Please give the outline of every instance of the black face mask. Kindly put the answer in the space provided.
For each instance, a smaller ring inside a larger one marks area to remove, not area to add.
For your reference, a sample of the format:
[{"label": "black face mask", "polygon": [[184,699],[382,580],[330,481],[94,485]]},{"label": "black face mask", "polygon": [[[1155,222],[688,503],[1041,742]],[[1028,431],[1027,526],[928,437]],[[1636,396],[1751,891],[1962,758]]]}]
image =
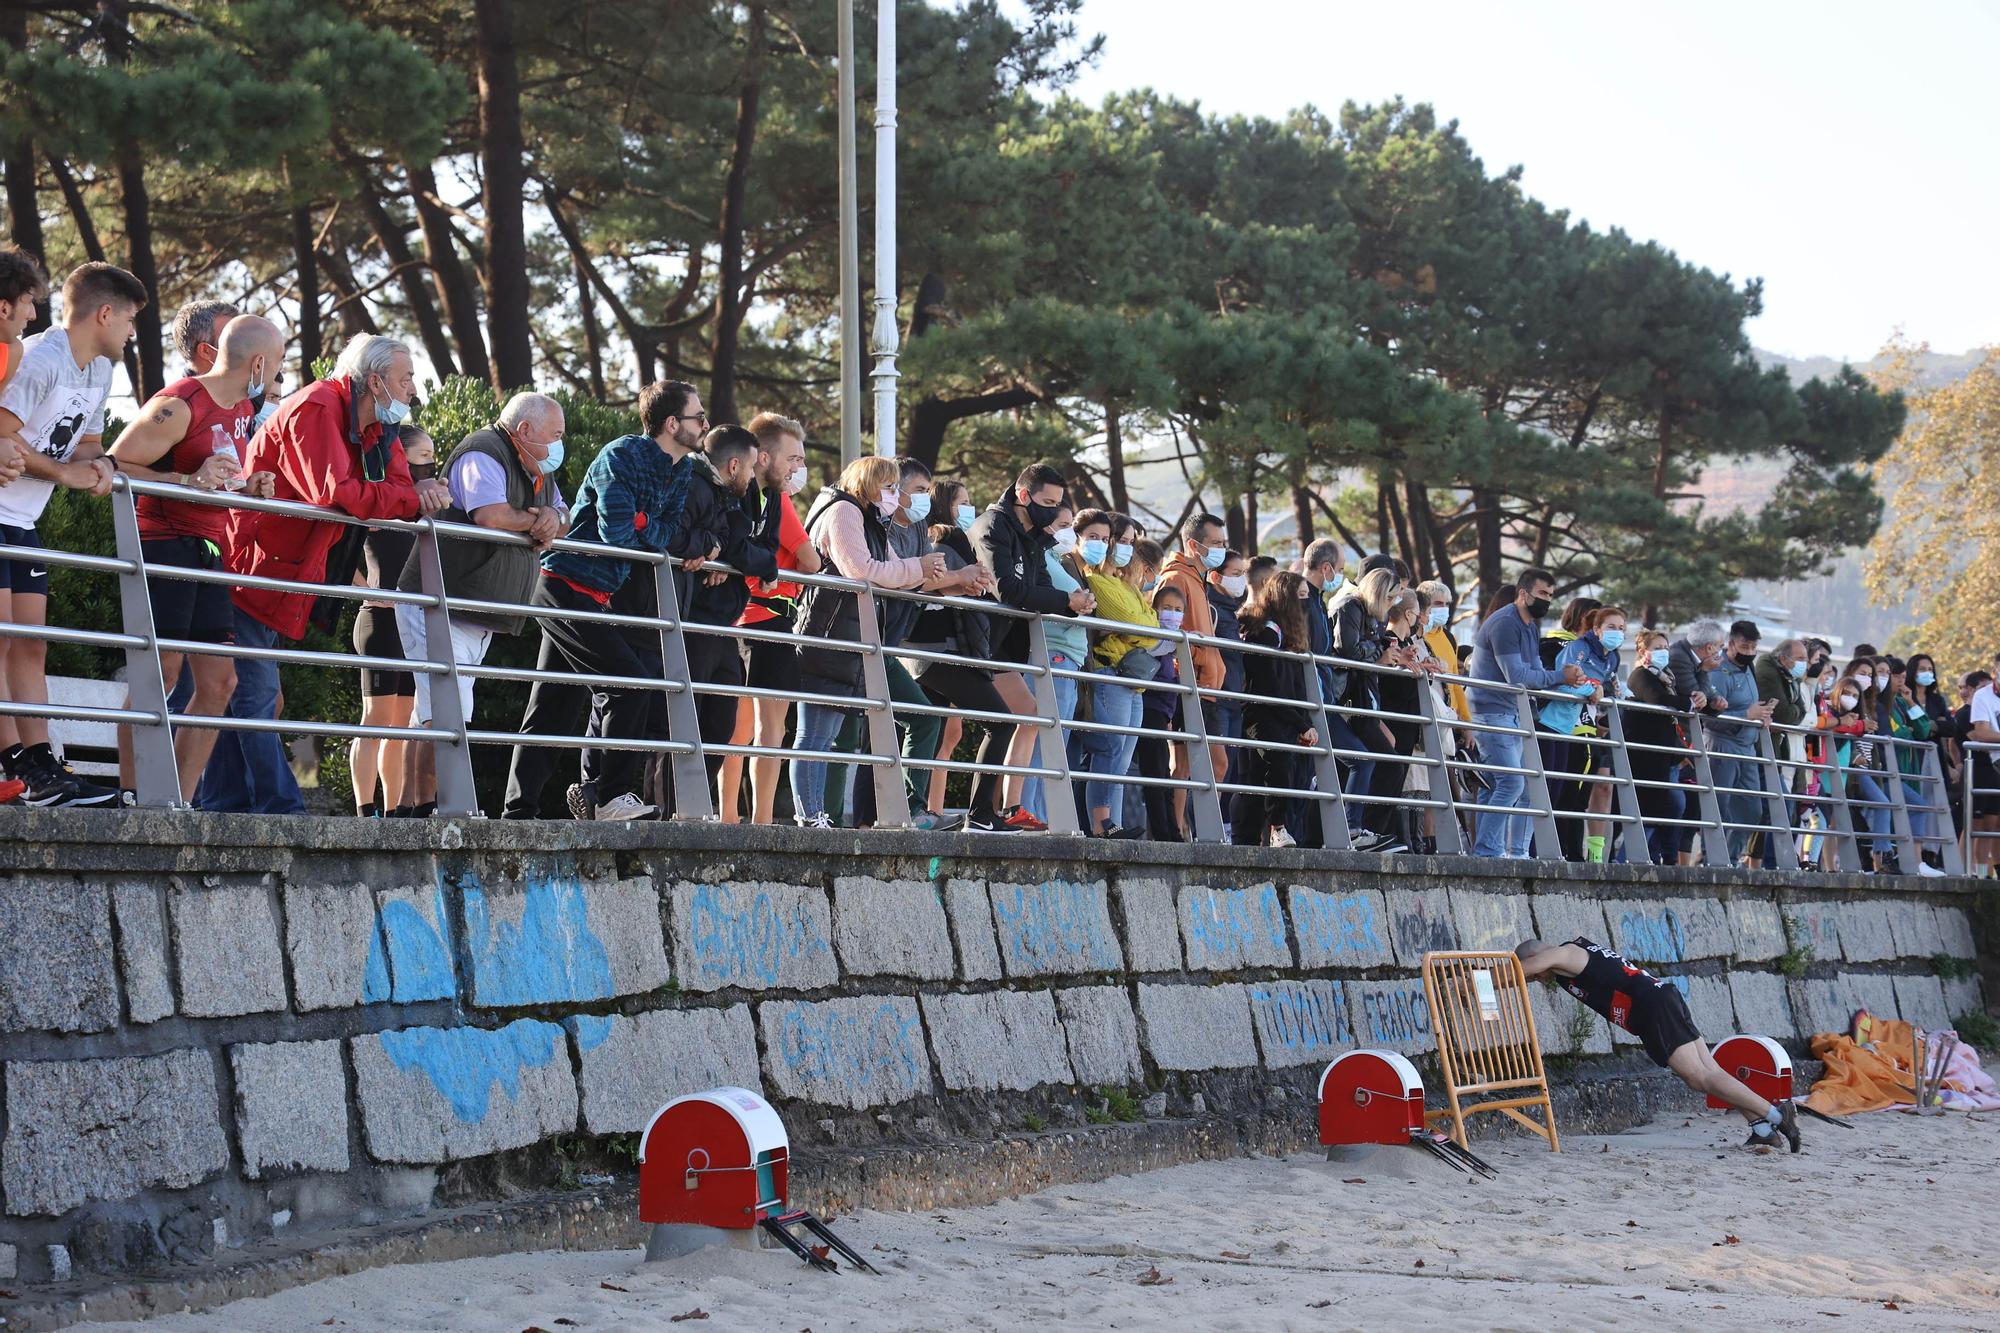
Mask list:
[{"label": "black face mask", "polygon": [[1733,655],[1734,662],[1741,667],[1747,669],[1753,666],[1756,654],[1750,653],[1739,653]]},{"label": "black face mask", "polygon": [[1025,506],[1028,516],[1028,526],[1035,531],[1046,531],[1056,520],[1060,512],[1060,506],[1047,505],[1030,502]]},{"label": "black face mask", "polygon": [[1531,619],[1540,620],[1548,614],[1551,606],[1551,599],[1545,597],[1532,600],[1527,607],[1528,613]]}]

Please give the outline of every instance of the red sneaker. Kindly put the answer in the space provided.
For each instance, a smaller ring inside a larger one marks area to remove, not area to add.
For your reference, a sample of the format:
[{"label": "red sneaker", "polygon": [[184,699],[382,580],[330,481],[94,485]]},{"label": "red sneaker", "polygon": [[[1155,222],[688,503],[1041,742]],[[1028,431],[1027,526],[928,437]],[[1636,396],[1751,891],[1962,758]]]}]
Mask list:
[{"label": "red sneaker", "polygon": [[17,779],[0,779],[0,805],[15,803],[25,792],[28,784]]},{"label": "red sneaker", "polygon": [[1048,826],[1045,822],[1023,808],[1017,806],[1006,815],[1003,822],[1008,826],[1019,831],[1034,832],[1045,832]]}]

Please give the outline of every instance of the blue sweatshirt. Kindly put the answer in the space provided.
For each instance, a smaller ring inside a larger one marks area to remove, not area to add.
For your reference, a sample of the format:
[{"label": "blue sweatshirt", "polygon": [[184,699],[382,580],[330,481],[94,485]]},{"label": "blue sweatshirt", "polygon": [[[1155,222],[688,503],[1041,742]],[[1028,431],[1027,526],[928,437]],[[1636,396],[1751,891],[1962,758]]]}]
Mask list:
[{"label": "blue sweatshirt", "polygon": [[[1476,679],[1510,684],[1527,689],[1551,689],[1562,684],[1562,672],[1543,668],[1539,657],[1539,624],[1524,620],[1516,606],[1511,604],[1498,609],[1481,624],[1476,632],[1469,674]],[[1473,687],[1468,694],[1473,713],[1507,714],[1511,722],[1516,713],[1516,695],[1506,691]]]}]

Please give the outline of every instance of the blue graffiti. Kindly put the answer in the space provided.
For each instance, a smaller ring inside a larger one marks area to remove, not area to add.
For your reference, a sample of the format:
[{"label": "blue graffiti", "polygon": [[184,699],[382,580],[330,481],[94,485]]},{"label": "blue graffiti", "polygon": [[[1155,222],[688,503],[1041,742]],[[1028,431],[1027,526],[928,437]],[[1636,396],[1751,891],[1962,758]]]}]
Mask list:
[{"label": "blue graffiti", "polygon": [[1336,895],[1301,887],[1293,891],[1292,904],[1295,923],[1303,946],[1310,945],[1321,957],[1348,953],[1378,954],[1386,951],[1376,931],[1376,911],[1373,899],[1366,894]]},{"label": "blue graffiti", "polygon": [[778,1058],[803,1081],[835,1086],[857,1094],[905,1094],[921,1090],[928,1084],[928,1063],[922,1049],[921,1024],[913,1006],[907,1013],[886,999],[865,1017],[830,1005],[797,1003],[787,1006],[780,1021]]},{"label": "blue graffiti", "polygon": [[1190,965],[1199,966],[1210,958],[1230,958],[1241,953],[1246,956],[1264,941],[1281,953],[1286,952],[1283,915],[1275,885],[1267,884],[1248,890],[1207,890],[1189,895],[1187,904]]},{"label": "blue graffiti", "polygon": [[1623,953],[1632,958],[1653,961],[1682,961],[1685,957],[1685,943],[1682,926],[1673,908],[1666,908],[1657,913],[1650,913],[1642,910],[1625,912],[1621,917],[1619,927]]},{"label": "blue graffiti", "polygon": [[1275,1039],[1288,1050],[1318,1053],[1351,1042],[1352,1036],[1341,1001],[1341,983],[1333,982],[1324,988],[1301,985],[1251,989],[1250,996],[1253,1006],[1261,1017],[1259,1028],[1267,1040]]},{"label": "blue graffiti", "polygon": [[803,896],[786,912],[779,911],[768,892],[759,890],[746,907],[738,908],[734,886],[704,884],[697,886],[689,907],[688,937],[700,975],[719,984],[755,982],[767,986],[778,984],[785,963],[826,953],[829,948]]},{"label": "blue graffiti", "polygon": [[588,924],[588,902],[581,882],[574,875],[530,879],[523,887],[519,924],[497,919],[477,875],[467,872],[461,877],[467,950],[480,1004],[511,1005],[585,1001],[612,996],[614,985],[608,952]]},{"label": "blue graffiti", "polygon": [[1363,1015],[1372,1041],[1414,1043],[1428,1039],[1432,1031],[1427,996],[1422,989],[1408,989],[1389,992],[1365,993],[1362,998]]},{"label": "blue graffiti", "polygon": [[363,1000],[369,1004],[383,1001],[408,1002],[453,998],[456,993],[456,977],[451,950],[443,931],[447,915],[441,879],[432,889],[432,914],[428,917],[413,903],[398,898],[378,905],[364,977]]},{"label": "blue graffiti", "polygon": [[511,1101],[519,1096],[523,1070],[549,1064],[562,1048],[561,1030],[552,1024],[522,1019],[496,1031],[471,1027],[406,1029],[379,1033],[383,1049],[399,1070],[419,1069],[448,1101],[459,1120],[477,1124],[487,1113],[491,1088],[497,1085]]},{"label": "blue graffiti", "polygon": [[1115,939],[1109,936],[1102,888],[1058,879],[1035,886],[1012,886],[1011,898],[997,886],[992,897],[1002,950],[1013,975],[1058,971],[1116,970],[1123,961]]}]

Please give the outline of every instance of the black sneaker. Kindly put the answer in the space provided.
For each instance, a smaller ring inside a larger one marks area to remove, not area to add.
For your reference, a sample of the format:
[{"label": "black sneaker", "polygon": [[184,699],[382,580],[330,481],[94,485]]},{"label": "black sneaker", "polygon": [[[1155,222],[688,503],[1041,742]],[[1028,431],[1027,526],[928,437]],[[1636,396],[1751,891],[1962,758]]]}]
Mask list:
[{"label": "black sneaker", "polygon": [[1371,830],[1365,830],[1352,835],[1352,850],[1359,852],[1371,852],[1382,853],[1392,850],[1401,850],[1401,844],[1396,842],[1389,835]]},{"label": "black sneaker", "polygon": [[1776,1128],[1778,1133],[1786,1140],[1792,1153],[1799,1153],[1802,1148],[1802,1140],[1798,1126],[1795,1104],[1788,1100],[1780,1104],[1782,1120]]},{"label": "black sneaker", "polygon": [[588,784],[571,784],[566,790],[566,805],[573,819],[588,822],[596,819],[596,803],[593,789]]},{"label": "black sneaker", "polygon": [[115,788],[101,786],[83,779],[44,746],[27,752],[22,779],[28,783],[28,789],[21,799],[28,805],[36,807],[72,806],[117,806],[122,803],[119,791]]},{"label": "black sneaker", "polygon": [[968,815],[966,827],[971,831],[1011,834],[1021,832],[1019,828],[1006,822],[1006,819],[996,812],[978,812]]}]

